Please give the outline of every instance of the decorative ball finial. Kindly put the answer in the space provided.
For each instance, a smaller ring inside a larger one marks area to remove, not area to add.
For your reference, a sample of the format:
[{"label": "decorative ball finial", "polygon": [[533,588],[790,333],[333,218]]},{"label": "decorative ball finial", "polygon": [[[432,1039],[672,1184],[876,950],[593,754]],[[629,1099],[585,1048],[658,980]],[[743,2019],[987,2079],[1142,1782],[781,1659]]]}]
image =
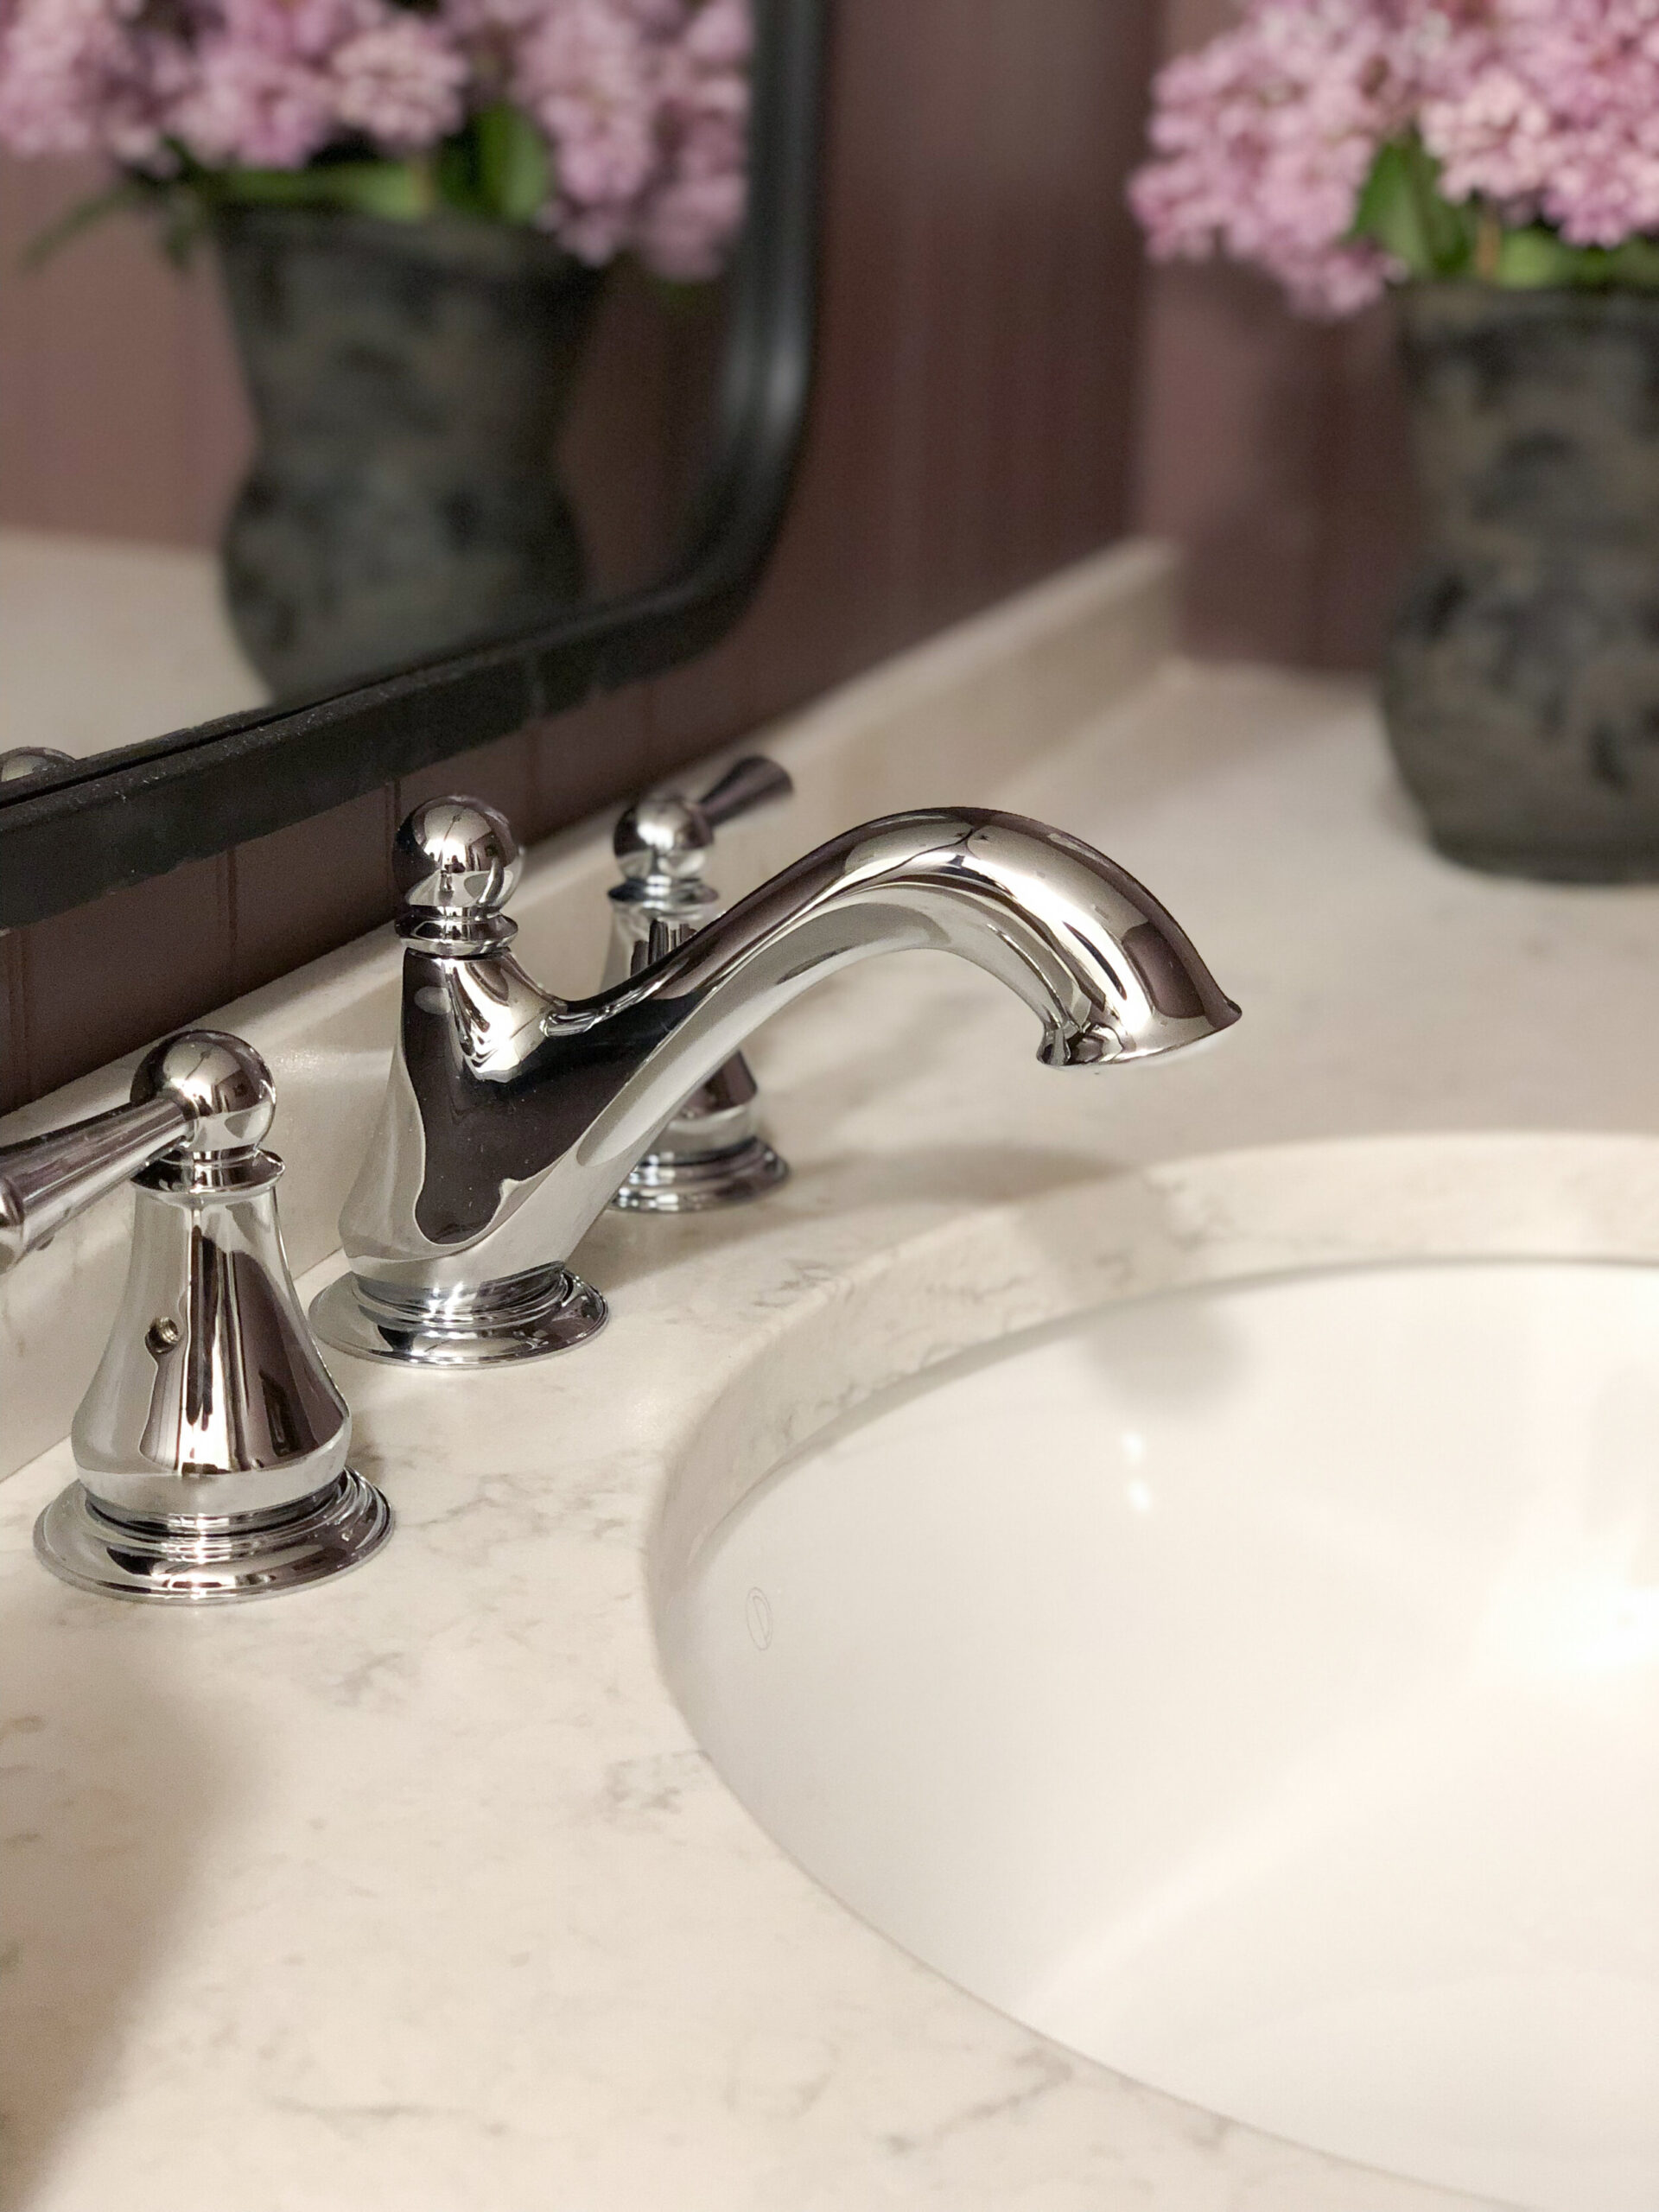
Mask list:
[{"label": "decorative ball finial", "polygon": [[183,1144],[190,1153],[212,1154],[258,1146],[270,1128],[276,1108],[276,1086],[264,1059],[239,1037],[207,1028],[181,1031],[153,1047],[135,1071],[130,1096],[136,1104],[162,1096],[175,1099],[197,1118]]},{"label": "decorative ball finial", "polygon": [[678,793],[649,793],[632,805],[620,818],[613,834],[613,850],[624,877],[636,881],[652,876],[683,880],[700,877],[714,841],[714,831],[700,805]]},{"label": "decorative ball finial", "polygon": [[499,812],[479,800],[460,795],[425,801],[408,816],[398,830],[393,848],[393,876],[399,897],[405,907],[458,917],[496,911],[505,906],[519,878],[521,855],[509,823]]}]

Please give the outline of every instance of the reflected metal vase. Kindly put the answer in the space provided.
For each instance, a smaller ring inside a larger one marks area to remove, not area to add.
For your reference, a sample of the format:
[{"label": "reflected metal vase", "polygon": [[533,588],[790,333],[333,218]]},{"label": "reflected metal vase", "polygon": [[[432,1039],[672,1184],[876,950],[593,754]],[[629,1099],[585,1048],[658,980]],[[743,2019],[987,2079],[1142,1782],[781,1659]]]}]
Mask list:
[{"label": "reflected metal vase", "polygon": [[553,447],[604,276],[528,228],[448,218],[410,224],[315,208],[232,207],[217,213],[214,238],[257,426],[257,453],[226,524],[221,552],[227,613],[245,652],[279,698],[320,692],[475,641],[543,623],[582,594],[585,560],[575,518],[554,473]]},{"label": "reflected metal vase", "polygon": [[1505,290],[1472,285],[1414,285],[1402,292],[1404,346],[1426,544],[1387,652],[1382,693],[1389,734],[1398,764],[1441,852],[1470,866],[1520,876],[1581,882],[1659,879],[1659,295]]}]

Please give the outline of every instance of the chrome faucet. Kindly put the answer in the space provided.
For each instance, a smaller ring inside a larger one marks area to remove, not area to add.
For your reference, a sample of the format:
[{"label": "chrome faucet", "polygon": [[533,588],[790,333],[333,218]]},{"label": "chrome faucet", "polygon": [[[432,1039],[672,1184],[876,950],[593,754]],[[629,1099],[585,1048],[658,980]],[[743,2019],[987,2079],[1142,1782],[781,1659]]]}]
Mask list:
[{"label": "chrome faucet", "polygon": [[275,1114],[275,1090],[263,1060],[239,1038],[200,1029],[165,1039],[138,1066],[129,1104],[0,1151],[0,1274],[128,1178],[137,1186],[126,1289],[102,1360],[74,1418],[70,1440],[78,1477],[38,1517],[36,1554],[61,1580],[106,1595],[190,1605],[261,1596],[308,1585],[365,1560],[387,1536],[391,1519],[384,1497],[346,1464],[352,1417],[318,1357],[287,1267],[274,1200],[283,1162],[260,1145]]},{"label": "chrome faucet", "polygon": [[[793,795],[787,772],[760,755],[741,759],[696,801],[676,791],[655,791],[627,808],[616,824],[612,844],[623,880],[610,889],[612,937],[601,989],[622,983],[706,925],[720,910],[720,896],[704,873],[718,829]],[[758,1085],[743,1054],[734,1054],[684,1104],[627,1175],[610,1203],[620,1211],[675,1214],[721,1208],[763,1196],[786,1179],[789,1168],[757,1128]]]},{"label": "chrome faucet", "polygon": [[505,820],[477,801],[454,797],[419,806],[400,828],[393,855],[404,956],[401,1017],[382,1114],[340,1220],[351,1269],[318,1299],[311,1319],[323,1341],[359,1355],[442,1366],[474,1367],[563,1350],[592,1335],[607,1318],[603,1299],[569,1268],[576,1243],[666,1124],[766,1019],[823,977],[874,954],[916,949],[953,952],[1005,982],[1039,1017],[1044,1064],[1066,1069],[1148,1057],[1202,1040],[1238,1016],[1173,918],[1124,870],[1071,836],[1012,815],[963,808],[899,814],[853,829],[814,850],[628,980],[573,1003],[542,992],[506,950],[515,927],[502,912],[518,875],[518,851]]}]

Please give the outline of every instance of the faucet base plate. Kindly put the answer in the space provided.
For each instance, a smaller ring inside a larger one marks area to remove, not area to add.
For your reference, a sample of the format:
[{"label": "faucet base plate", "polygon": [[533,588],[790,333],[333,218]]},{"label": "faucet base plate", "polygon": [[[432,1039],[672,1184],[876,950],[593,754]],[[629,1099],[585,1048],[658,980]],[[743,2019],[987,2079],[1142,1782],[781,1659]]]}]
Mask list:
[{"label": "faucet base plate", "polygon": [[460,1299],[396,1301],[349,1274],[338,1278],[315,1299],[308,1313],[312,1328],[324,1344],[357,1357],[419,1366],[472,1369],[543,1357],[569,1349],[597,1334],[609,1316],[603,1295],[570,1271],[556,1266],[492,1285]]},{"label": "faucet base plate", "polygon": [[187,1605],[244,1601],[303,1587],[359,1566],[380,1548],[391,1530],[391,1508],[380,1491],[349,1467],[310,1497],[274,1510],[231,1516],[155,1517],[118,1515],[100,1505],[79,1481],[68,1485],[40,1515],[35,1528],[35,1549],[42,1564],[61,1580],[86,1591],[143,1602]]},{"label": "faucet base plate", "polygon": [[666,1213],[699,1212],[753,1200],[779,1187],[790,1175],[788,1165],[759,1135],[752,1135],[739,1145],[705,1155],[649,1154],[639,1161],[610,1202],[617,1211]]}]

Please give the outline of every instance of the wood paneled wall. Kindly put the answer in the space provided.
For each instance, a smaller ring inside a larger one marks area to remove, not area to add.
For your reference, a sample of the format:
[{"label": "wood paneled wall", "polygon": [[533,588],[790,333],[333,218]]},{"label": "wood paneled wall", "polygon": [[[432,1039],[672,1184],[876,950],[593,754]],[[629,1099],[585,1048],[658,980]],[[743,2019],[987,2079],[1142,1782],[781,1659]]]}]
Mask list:
[{"label": "wood paneled wall", "polygon": [[91,226],[37,269],[23,264],[29,245],[108,182],[92,160],[26,162],[0,157],[0,521],[23,526],[172,543],[213,543],[225,502],[250,450],[247,415],[206,256],[187,274],[168,264],[136,219],[125,214]]},{"label": "wood paneled wall", "polygon": [[[1137,526],[1179,540],[1187,551],[1187,641],[1206,655],[1355,670],[1374,664],[1402,576],[1414,524],[1404,409],[1391,308],[1383,304],[1351,323],[1324,325],[1294,319],[1268,281],[1234,267],[1173,267],[1154,270],[1146,294],[1137,425],[1135,515]],[[1235,17],[1234,0],[1165,0],[1163,50],[1172,53],[1200,43]]]},{"label": "wood paneled wall", "polygon": [[[782,539],[757,601],[731,639],[695,664],[576,710],[317,819],[0,939],[0,1104],[21,1103],[365,930],[390,912],[387,849],[396,819],[420,795],[465,787],[504,806],[526,836],[545,834],[1120,534],[1128,521],[1141,263],[1122,188],[1138,151],[1157,28],[1156,0],[839,0],[834,12],[820,370],[800,479]],[[645,380],[658,404],[683,375],[706,368],[707,338],[660,346]],[[175,535],[200,536],[213,504],[206,490],[177,492]],[[220,395],[227,425],[218,449],[226,481],[239,454],[233,397]],[[144,251],[131,236],[93,248],[117,259]],[[211,303],[192,290],[181,315],[211,320]],[[157,273],[122,264],[121,282],[153,286]],[[207,374],[209,355],[186,347],[188,375]],[[608,433],[627,466],[630,435]]]}]

